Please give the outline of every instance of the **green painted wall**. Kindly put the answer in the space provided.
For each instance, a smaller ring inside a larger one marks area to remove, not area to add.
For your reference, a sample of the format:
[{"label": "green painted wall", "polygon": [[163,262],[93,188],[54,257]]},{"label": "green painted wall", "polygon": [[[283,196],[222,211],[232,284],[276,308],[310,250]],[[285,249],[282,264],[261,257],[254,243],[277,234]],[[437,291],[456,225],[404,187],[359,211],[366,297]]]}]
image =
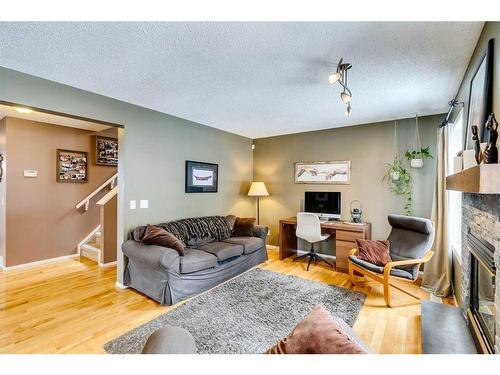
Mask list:
[{"label": "green painted wall", "polygon": [[[403,213],[404,200],[393,194],[382,180],[386,168],[384,164],[392,161],[394,154],[394,121],[378,123],[265,138],[255,141],[256,148],[254,152],[254,179],[265,182],[271,195],[261,200],[261,223],[271,226],[271,244],[278,244],[278,224],[280,219],[293,216],[301,209],[305,191],[340,191],[342,195],[342,217],[349,220],[349,205],[352,200],[361,200],[363,209],[363,220],[372,223],[372,238],[384,238],[388,235],[390,227],[387,223],[387,215],[391,213]],[[294,163],[300,161],[329,161],[332,160],[351,160],[351,185],[307,185],[294,183]],[[434,160],[427,159],[423,169],[414,170],[414,187],[415,215],[429,217],[431,210],[435,167]],[[435,155],[437,128],[444,115],[419,118],[422,146],[430,145],[431,153]],[[413,147],[415,132],[415,119],[407,119],[398,121],[399,147],[401,154],[408,148]]]},{"label": "green painted wall", "polygon": [[[464,75],[463,80],[457,93],[457,100],[465,102],[464,113],[464,121],[467,122],[467,112],[471,79],[476,71],[486,51],[489,39],[495,39],[494,54],[493,77],[493,111],[496,115],[498,121],[500,117],[500,82],[499,78],[500,72],[500,22],[486,22],[468,66]],[[455,254],[453,254],[453,281],[456,299],[459,305],[462,306],[461,295],[461,259]],[[469,136],[468,138],[468,148],[472,148]],[[456,109],[453,114],[452,118],[460,112]],[[496,146],[500,147],[500,139]]]},{"label": "green painted wall", "polygon": [[[121,197],[126,204],[123,220],[124,232],[137,225],[193,216],[233,213],[237,215],[246,216],[252,214],[252,200],[246,196],[246,190],[253,178],[253,160],[250,139],[92,93],[4,68],[0,68],[0,100],[24,104],[31,106],[125,125],[125,132],[120,132],[121,146],[119,174],[124,177]],[[219,193],[191,194],[184,194],[184,172],[186,159],[219,163]],[[132,200],[149,199],[149,209],[129,210],[127,201]],[[119,276],[123,261],[119,256]]]}]

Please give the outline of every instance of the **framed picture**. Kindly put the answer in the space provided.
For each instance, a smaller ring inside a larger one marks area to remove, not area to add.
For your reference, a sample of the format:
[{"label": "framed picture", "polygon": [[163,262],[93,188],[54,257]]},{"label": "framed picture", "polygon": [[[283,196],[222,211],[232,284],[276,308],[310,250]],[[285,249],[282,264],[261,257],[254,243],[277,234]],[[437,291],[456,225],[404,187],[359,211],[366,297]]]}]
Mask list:
[{"label": "framed picture", "polygon": [[88,153],[86,152],[69,150],[57,149],[56,178],[57,182],[63,182],[86,183],[88,180]]},{"label": "framed picture", "polygon": [[118,166],[118,139],[114,138],[99,136],[95,136],[95,164],[102,166]]},{"label": "framed picture", "polygon": [[487,49],[471,81],[469,94],[467,126],[465,132],[464,149],[469,149],[473,146],[471,126],[478,125],[480,142],[487,142],[488,138],[488,133],[485,128],[485,123],[492,111],[493,71],[493,59],[494,39],[489,40]]},{"label": "framed picture", "polygon": [[192,161],[186,161],[185,182],[185,193],[193,193],[216,192],[218,191],[218,164]]},{"label": "framed picture", "polygon": [[300,184],[350,184],[350,177],[351,161],[330,161],[328,162],[299,162],[295,163],[295,183]]}]

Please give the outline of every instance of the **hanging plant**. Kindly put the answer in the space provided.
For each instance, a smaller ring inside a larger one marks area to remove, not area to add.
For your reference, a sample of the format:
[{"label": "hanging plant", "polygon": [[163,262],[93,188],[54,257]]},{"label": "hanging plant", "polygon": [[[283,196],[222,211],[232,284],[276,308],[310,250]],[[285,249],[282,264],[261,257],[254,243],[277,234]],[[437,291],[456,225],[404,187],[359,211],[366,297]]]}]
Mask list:
[{"label": "hanging plant", "polygon": [[402,196],[407,200],[404,206],[405,213],[410,216],[413,212],[412,195],[412,181],[411,170],[405,167],[401,159],[398,154],[397,123],[395,121],[394,134],[395,155],[392,163],[386,163],[387,169],[383,179],[387,184],[392,192],[397,195]]},{"label": "hanging plant", "polygon": [[423,166],[423,159],[429,158],[433,158],[433,157],[430,152],[429,148],[430,146],[425,147],[427,148],[420,148],[420,150],[419,151],[415,150],[406,150],[405,155],[405,156],[410,163],[410,164],[412,168],[422,168]]},{"label": "hanging plant", "polygon": [[383,181],[386,182],[392,192],[397,195],[403,196],[406,200],[404,207],[405,212],[407,215],[411,215],[413,211],[412,198],[412,178],[410,170],[404,167],[401,162],[400,158],[396,156],[391,164],[387,163],[386,166],[388,167],[386,173],[383,178]]},{"label": "hanging plant", "polygon": [[411,168],[422,168],[424,164],[424,158],[433,158],[429,151],[429,146],[425,148],[422,148],[420,140],[418,121],[418,117],[416,114],[415,119],[415,135],[414,150],[408,150],[405,152],[405,156],[410,163]]}]

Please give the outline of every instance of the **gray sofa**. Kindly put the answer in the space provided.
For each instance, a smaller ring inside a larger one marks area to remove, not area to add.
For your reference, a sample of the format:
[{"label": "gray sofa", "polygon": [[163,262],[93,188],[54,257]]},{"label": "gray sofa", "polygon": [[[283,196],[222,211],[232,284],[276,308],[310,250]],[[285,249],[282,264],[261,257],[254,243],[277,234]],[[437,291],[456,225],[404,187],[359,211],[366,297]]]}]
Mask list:
[{"label": "gray sofa", "polygon": [[[215,240],[221,237],[220,232],[207,224],[208,220],[215,218],[220,220],[221,216],[204,218],[185,219],[190,221],[190,225],[195,224],[195,228],[189,232],[189,238],[183,238],[183,242],[187,245],[184,256],[180,256],[177,251],[166,247],[147,245],[141,242],[145,227],[138,227],[130,233],[129,238],[121,247],[126,258],[126,265],[124,279],[124,284],[150,297],[163,305],[170,305],[213,287],[267,260],[266,239],[269,228],[262,226],[254,226],[252,237],[229,237],[223,236],[220,241]],[[169,225],[174,227],[183,220],[157,225],[161,227]]]}]

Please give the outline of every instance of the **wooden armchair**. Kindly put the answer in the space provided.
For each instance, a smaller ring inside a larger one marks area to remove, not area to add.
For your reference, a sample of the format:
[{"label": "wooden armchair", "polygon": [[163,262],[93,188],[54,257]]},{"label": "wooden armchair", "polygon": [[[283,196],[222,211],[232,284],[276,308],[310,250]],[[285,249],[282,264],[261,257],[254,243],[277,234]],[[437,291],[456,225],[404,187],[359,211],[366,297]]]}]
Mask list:
[{"label": "wooden armchair", "polygon": [[390,243],[390,254],[393,261],[388,263],[383,267],[364,261],[356,257],[357,249],[352,249],[348,260],[349,278],[350,282],[355,285],[354,271],[383,284],[384,288],[384,298],[387,306],[391,307],[390,296],[390,286],[391,286],[419,300],[418,296],[402,288],[394,283],[395,280],[410,282],[416,282],[418,275],[418,271],[421,264],[426,262],[433,256],[434,252],[430,250],[434,239],[434,224],[428,219],[398,215],[389,215],[388,219],[392,229],[388,239]]}]

